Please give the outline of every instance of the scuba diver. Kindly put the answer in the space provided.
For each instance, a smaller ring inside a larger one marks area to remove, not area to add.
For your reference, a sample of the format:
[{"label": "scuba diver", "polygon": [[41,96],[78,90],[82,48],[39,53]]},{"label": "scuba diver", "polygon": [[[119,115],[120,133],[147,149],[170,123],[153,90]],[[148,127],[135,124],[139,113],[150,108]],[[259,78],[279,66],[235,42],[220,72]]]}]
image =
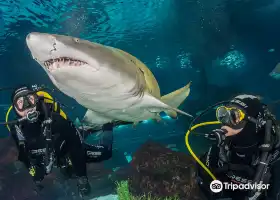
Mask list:
[{"label": "scuba diver", "polygon": [[[213,130],[209,133],[205,135],[208,139],[215,140],[215,142],[209,149],[200,159],[211,172],[209,173],[198,165],[197,172],[197,179],[201,189],[210,200],[226,199],[239,200],[280,200],[280,184],[279,139],[279,127],[276,122],[275,118],[269,111],[267,106],[260,101],[258,97],[251,95],[239,95],[216,109],[216,116],[222,127],[218,129]],[[211,177],[209,175],[212,171],[219,181],[236,184],[256,183],[269,184],[269,188],[264,189],[256,188],[245,190],[222,190],[221,192],[215,193],[210,190]]]},{"label": "scuba diver", "polygon": [[[77,184],[80,196],[84,196],[89,195],[92,190],[88,181],[86,167],[86,157],[82,142],[81,136],[79,132],[61,109],[59,103],[54,101],[48,93],[37,89],[32,89],[26,86],[22,86],[14,91],[11,98],[12,102],[12,105],[8,111],[6,118],[6,124],[18,148],[18,157],[19,161],[23,162],[38,187],[41,188],[41,182],[44,178],[44,176],[50,173],[55,164],[63,170],[64,167],[71,166],[77,178]],[[17,119],[12,121],[8,121],[8,115],[12,108],[14,109]]]}]

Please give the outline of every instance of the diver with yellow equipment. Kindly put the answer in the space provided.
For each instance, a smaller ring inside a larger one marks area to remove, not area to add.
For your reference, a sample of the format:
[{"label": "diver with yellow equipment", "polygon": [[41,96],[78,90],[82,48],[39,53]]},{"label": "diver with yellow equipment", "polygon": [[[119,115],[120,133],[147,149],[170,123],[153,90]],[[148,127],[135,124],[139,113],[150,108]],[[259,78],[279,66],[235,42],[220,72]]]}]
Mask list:
[{"label": "diver with yellow equipment", "polygon": [[[262,103],[256,96],[250,95],[240,95],[235,97],[231,100],[218,103],[212,106],[204,112],[198,117],[206,113],[209,109],[217,107],[216,114],[218,121],[201,123],[196,125],[191,125],[189,130],[186,135],[186,144],[191,154],[199,164],[197,171],[197,179],[201,189],[210,200],[226,199],[231,200],[280,200],[280,164],[279,160],[280,134],[279,127],[276,122],[275,118],[268,109],[266,105]],[[198,158],[191,149],[188,139],[190,132],[198,127],[211,124],[221,124],[222,128],[216,129],[205,135],[209,139],[216,141],[202,157]],[[268,184],[269,187],[264,189],[259,187],[251,188],[243,188],[243,190],[238,190],[224,189],[215,193],[210,188],[210,183],[214,180],[218,180],[224,183],[241,185],[239,184]]]},{"label": "diver with yellow equipment", "polygon": [[[84,149],[83,150],[82,140],[79,132],[61,109],[59,103],[54,101],[54,99],[46,92],[41,88],[35,87],[32,89],[26,86],[23,86],[15,89],[12,95],[12,104],[7,113],[6,118],[6,123],[0,123],[6,125],[14,140],[17,146],[19,153],[18,157],[19,161],[23,162],[28,169],[30,174],[38,187],[41,187],[40,183],[44,178],[45,175],[51,173],[53,166],[56,165],[62,169],[73,169],[77,178],[77,183],[80,195],[82,196],[90,194],[91,188],[87,178],[86,163],[86,157]],[[18,119],[9,122],[9,113],[13,108]]]}]

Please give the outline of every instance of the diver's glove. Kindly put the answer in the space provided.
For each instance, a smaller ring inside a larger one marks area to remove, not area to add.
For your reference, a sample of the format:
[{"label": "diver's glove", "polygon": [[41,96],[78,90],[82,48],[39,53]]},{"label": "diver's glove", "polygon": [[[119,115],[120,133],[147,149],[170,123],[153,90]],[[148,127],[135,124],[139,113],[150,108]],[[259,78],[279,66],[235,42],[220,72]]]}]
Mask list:
[{"label": "diver's glove", "polygon": [[207,134],[205,134],[205,137],[209,139],[217,142],[217,146],[221,146],[224,142],[226,137],[225,134],[228,132],[224,129],[216,129]]}]

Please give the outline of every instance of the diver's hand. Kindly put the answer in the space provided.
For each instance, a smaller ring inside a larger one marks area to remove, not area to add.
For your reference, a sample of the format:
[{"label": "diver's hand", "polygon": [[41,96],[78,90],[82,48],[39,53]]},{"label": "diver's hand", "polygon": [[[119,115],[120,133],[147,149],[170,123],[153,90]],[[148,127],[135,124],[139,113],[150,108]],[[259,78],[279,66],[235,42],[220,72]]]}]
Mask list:
[{"label": "diver's hand", "polygon": [[217,142],[217,146],[221,146],[219,145],[223,144],[224,140],[225,140],[227,131],[224,129],[216,129],[207,134],[205,134],[205,137],[211,140],[213,140]]},{"label": "diver's hand", "polygon": [[237,134],[241,132],[242,131],[242,127],[241,129],[232,129],[231,127],[227,126],[223,126],[220,128],[226,130],[226,136],[229,137],[227,136],[232,136]]}]

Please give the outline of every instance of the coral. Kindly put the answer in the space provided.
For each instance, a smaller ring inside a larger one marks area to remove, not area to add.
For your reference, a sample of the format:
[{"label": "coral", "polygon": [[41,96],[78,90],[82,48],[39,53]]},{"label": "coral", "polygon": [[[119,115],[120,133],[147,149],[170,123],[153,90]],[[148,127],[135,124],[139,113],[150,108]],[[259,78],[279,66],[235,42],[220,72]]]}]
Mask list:
[{"label": "coral", "polygon": [[147,141],[134,155],[131,164],[133,170],[131,170],[131,175],[128,181],[129,192],[130,191],[132,195],[137,196],[149,195],[154,198],[160,198],[173,197],[175,196],[182,200],[186,200],[190,199],[194,200],[198,199],[202,199],[198,186],[195,179],[195,164],[190,156],[180,152],[176,152],[171,150],[160,144],[151,141]]}]

